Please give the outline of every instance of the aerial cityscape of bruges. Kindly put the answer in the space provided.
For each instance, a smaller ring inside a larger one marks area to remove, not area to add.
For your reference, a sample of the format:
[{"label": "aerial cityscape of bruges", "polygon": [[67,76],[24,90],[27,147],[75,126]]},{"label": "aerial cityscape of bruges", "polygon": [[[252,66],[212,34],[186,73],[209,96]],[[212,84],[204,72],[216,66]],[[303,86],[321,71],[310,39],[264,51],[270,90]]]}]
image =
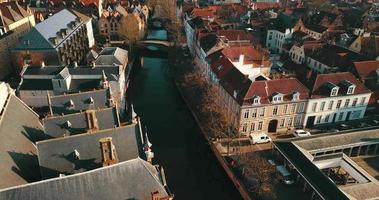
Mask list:
[{"label": "aerial cityscape of bruges", "polygon": [[0,200],[379,200],[379,0],[0,0]]}]

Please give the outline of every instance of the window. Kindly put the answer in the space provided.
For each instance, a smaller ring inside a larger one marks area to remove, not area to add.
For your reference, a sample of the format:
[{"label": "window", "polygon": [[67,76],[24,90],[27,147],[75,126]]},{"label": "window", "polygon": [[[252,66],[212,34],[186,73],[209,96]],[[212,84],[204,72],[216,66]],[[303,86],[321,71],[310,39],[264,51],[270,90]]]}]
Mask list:
[{"label": "window", "polygon": [[258,129],[259,131],[262,130],[263,122],[259,122],[258,125]]},{"label": "window", "polygon": [[278,111],[278,106],[276,106],[273,108],[272,115],[277,115]]},{"label": "window", "polygon": [[359,98],[354,98],[352,103],[352,107],[355,107],[357,103],[358,99]]},{"label": "window", "polygon": [[338,117],[338,121],[341,121],[343,117],[344,113],[345,112],[340,112],[342,113],[339,113]]},{"label": "window", "polygon": [[265,113],[265,108],[262,108],[260,112],[260,117],[264,117]]},{"label": "window", "polygon": [[255,118],[256,118],[257,114],[257,109],[253,109],[252,112],[252,117]]},{"label": "window", "polygon": [[366,97],[362,97],[360,104],[360,105],[364,105],[365,101],[366,101]]},{"label": "window", "polygon": [[329,102],[328,110],[332,110],[334,102],[333,100]]},{"label": "window", "polygon": [[285,119],[281,119],[280,122],[279,126],[281,127],[279,128],[283,128],[285,123]]},{"label": "window", "polygon": [[331,91],[330,97],[331,96],[336,96],[338,92],[338,88],[333,88]]},{"label": "window", "polygon": [[296,104],[291,104],[291,113],[295,113],[296,109]]},{"label": "window", "polygon": [[345,108],[349,106],[350,99],[346,99],[344,106]]},{"label": "window", "polygon": [[304,103],[300,103],[298,108],[298,112],[304,112],[305,103],[303,102]]},{"label": "window", "polygon": [[313,103],[312,107],[312,111],[315,112],[317,107],[317,102],[316,102],[314,103]]},{"label": "window", "polygon": [[336,109],[339,109],[341,106],[342,100],[338,100],[337,102]]},{"label": "window", "polygon": [[256,96],[254,96],[253,99],[253,104],[255,105],[260,104],[260,97]]},{"label": "window", "polygon": [[289,105],[284,105],[284,108],[283,113],[286,114],[287,114],[288,106]]},{"label": "window", "polygon": [[316,120],[316,122],[317,124],[321,122],[321,116],[318,116]]},{"label": "window", "polygon": [[325,116],[325,120],[324,120],[326,123],[329,122],[329,117],[331,116],[327,115]]},{"label": "window", "polygon": [[295,126],[300,126],[301,122],[301,116],[296,116],[295,119]]},{"label": "window", "polygon": [[252,123],[251,126],[250,131],[252,131],[250,132],[255,131],[255,123]]},{"label": "window", "polygon": [[247,119],[249,118],[249,110],[246,110],[244,113],[244,118]]},{"label": "window", "polygon": [[320,107],[320,111],[323,111],[325,106],[325,102],[322,102]]},{"label": "window", "polygon": [[246,132],[247,130],[247,124],[245,124],[247,123],[243,124],[242,128],[242,132]]},{"label": "window", "polygon": [[352,114],[351,119],[355,119],[360,118],[361,110],[359,110],[352,112]]},{"label": "window", "polygon": [[355,87],[356,86],[353,85],[349,86],[349,87],[347,91],[347,94],[353,94],[354,92]]},{"label": "window", "polygon": [[292,118],[288,118],[287,123],[288,126],[292,126],[292,123],[293,119]]},{"label": "window", "polygon": [[276,96],[274,97],[273,98],[274,103],[275,102],[279,102],[282,101],[282,96]]}]

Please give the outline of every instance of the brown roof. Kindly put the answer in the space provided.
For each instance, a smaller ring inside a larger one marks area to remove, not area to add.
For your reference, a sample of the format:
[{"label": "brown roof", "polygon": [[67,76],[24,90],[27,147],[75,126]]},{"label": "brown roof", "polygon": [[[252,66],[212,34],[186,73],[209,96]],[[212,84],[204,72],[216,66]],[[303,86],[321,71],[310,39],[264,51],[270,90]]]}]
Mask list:
[{"label": "brown roof", "polygon": [[368,61],[354,62],[354,66],[356,71],[361,79],[365,79],[374,76],[376,76],[376,70],[378,70],[379,68],[379,61],[373,60],[372,61]]},{"label": "brown roof", "polygon": [[300,93],[299,99],[303,100],[307,98],[309,94],[309,91],[301,82],[294,78],[289,78],[287,79],[265,80],[258,81],[254,81],[250,86],[244,98],[244,104],[252,104],[252,99],[255,95],[261,97],[261,104],[266,104],[270,103],[272,96],[277,93],[283,94],[284,98],[284,101],[292,101],[292,95],[296,92]]},{"label": "brown roof", "polygon": [[342,84],[341,86],[342,81],[347,81],[355,85],[356,87],[354,91],[354,94],[360,94],[369,93],[371,92],[364,84],[357,80],[353,74],[349,72],[342,72],[338,73],[322,74],[317,75],[316,79],[312,87],[312,91],[311,98],[315,99],[318,98],[330,97],[330,92],[325,90],[325,86],[329,83],[331,83],[341,88],[339,90],[337,96],[343,96],[347,94],[343,92],[340,92],[344,90],[343,86],[341,89]]},{"label": "brown roof", "polygon": [[229,41],[234,41],[249,40],[251,42],[253,39],[252,35],[246,31],[242,30],[237,30],[232,29],[228,30],[221,30],[217,31],[217,35],[226,37]]},{"label": "brown roof", "polygon": [[260,67],[262,63],[265,59],[265,52],[262,51],[257,49],[252,46],[232,46],[223,49],[222,53],[232,61],[235,62],[233,61],[239,60],[240,55],[244,55],[244,64],[257,64],[254,66],[259,67]]},{"label": "brown roof", "polygon": [[29,13],[18,4],[17,2],[13,1],[11,2],[6,2],[0,3],[0,7],[1,15],[0,15],[3,19],[4,22],[6,26],[8,26],[13,23],[24,18],[29,16],[33,14],[31,14]]}]

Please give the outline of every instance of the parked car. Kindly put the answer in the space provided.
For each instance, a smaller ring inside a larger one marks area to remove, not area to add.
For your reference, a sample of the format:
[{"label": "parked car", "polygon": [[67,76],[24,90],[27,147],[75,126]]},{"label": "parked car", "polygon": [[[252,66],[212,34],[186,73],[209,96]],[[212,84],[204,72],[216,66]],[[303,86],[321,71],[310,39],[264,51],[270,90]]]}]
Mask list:
[{"label": "parked car", "polygon": [[339,130],[334,128],[335,129],[329,129],[329,132],[339,132]]},{"label": "parked car", "polygon": [[267,134],[263,133],[259,134],[250,134],[249,138],[252,144],[256,144],[267,143],[272,141],[270,137],[267,136]]},{"label": "parked car", "polygon": [[292,185],[294,182],[294,180],[291,173],[290,173],[284,165],[278,165],[277,167],[276,165],[277,172],[278,170],[279,178],[284,184],[288,185]]},{"label": "parked car", "polygon": [[339,125],[340,129],[343,130],[347,130],[351,128],[349,125],[343,123]]},{"label": "parked car", "polygon": [[306,137],[311,136],[311,133],[307,131],[301,130],[303,129],[298,129],[300,130],[295,130],[294,135],[297,137]]},{"label": "parked car", "polygon": [[371,125],[365,122],[361,122],[356,126],[359,128],[361,128],[370,127]]},{"label": "parked car", "polygon": [[372,120],[372,124],[376,126],[377,125],[379,125],[379,120],[374,120],[376,119]]}]

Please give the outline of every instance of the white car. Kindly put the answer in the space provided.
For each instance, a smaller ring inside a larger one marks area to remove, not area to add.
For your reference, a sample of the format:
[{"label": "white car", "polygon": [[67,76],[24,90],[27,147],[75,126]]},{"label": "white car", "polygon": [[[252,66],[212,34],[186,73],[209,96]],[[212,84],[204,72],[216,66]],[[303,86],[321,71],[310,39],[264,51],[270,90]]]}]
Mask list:
[{"label": "white car", "polygon": [[301,130],[296,130],[294,133],[295,136],[298,137],[306,137],[311,136],[311,133],[307,131]]},{"label": "white car", "polygon": [[272,141],[270,137],[267,136],[267,134],[263,133],[259,134],[250,134],[250,136],[249,137],[252,144],[256,144],[267,143]]}]

